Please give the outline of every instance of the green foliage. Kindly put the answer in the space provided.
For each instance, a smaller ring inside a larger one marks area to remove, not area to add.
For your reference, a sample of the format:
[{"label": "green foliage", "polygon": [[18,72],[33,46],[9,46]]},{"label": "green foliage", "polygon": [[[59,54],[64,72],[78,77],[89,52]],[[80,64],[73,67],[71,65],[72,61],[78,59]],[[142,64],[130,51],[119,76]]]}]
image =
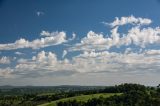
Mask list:
[{"label": "green foliage", "polygon": [[117,85],[119,86],[113,86],[107,87],[101,92],[106,92],[115,93],[124,92],[128,92],[132,90],[136,90],[145,91],[147,89],[144,85],[136,84],[130,84],[124,83],[126,84]]},{"label": "green foliage", "polygon": [[121,95],[115,95],[108,98],[106,98],[102,97],[89,99],[87,102],[83,102],[75,101],[73,102],[72,100],[66,101],[61,101],[57,103],[57,106],[75,106],[74,104],[76,104],[76,106],[155,106],[159,106],[160,102],[160,99],[158,98],[151,97],[151,96],[146,93],[142,91],[136,90],[138,91],[135,90],[131,91],[130,91]]},{"label": "green foliage", "polygon": [[61,101],[57,103],[57,106],[74,106],[74,103],[77,106],[158,106],[160,105],[160,101],[159,88],[156,89],[156,90],[152,88],[143,86],[144,85],[134,84],[123,84],[118,86],[112,87],[108,87],[102,91],[105,92],[123,92],[123,94],[121,95],[115,95],[108,98],[102,97],[89,99],[87,102],[83,102],[75,101],[74,102],[70,100],[68,101]]},{"label": "green foliage", "polygon": [[160,88],[159,86],[155,87],[146,87],[142,85],[136,84],[120,84],[122,85],[115,86],[105,87],[107,88],[101,87],[87,87],[75,86],[77,87],[71,86],[51,87],[30,87],[16,88],[4,87],[0,88],[0,106],[38,106],[36,105],[45,106],[57,106],[55,105],[62,106],[160,106]]}]

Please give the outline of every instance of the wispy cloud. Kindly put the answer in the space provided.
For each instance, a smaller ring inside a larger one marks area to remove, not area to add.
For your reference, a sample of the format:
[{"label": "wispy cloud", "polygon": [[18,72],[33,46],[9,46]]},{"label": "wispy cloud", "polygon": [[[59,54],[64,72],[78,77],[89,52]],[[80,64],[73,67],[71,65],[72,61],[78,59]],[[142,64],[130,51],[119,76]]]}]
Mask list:
[{"label": "wispy cloud", "polygon": [[62,56],[63,59],[67,54],[68,52],[65,50],[64,49]]},{"label": "wispy cloud", "polygon": [[37,11],[36,14],[37,16],[41,16],[44,15],[44,12],[40,11]]},{"label": "wispy cloud", "polygon": [[24,53],[20,52],[19,53],[18,51],[14,53],[17,55],[24,55]]}]

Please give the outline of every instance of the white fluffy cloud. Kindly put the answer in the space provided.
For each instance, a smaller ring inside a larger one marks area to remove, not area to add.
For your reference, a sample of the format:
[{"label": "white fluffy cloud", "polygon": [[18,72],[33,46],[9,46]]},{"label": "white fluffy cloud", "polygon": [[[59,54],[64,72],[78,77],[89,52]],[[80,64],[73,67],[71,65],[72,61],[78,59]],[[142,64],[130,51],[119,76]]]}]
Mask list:
[{"label": "white fluffy cloud", "polygon": [[[49,52],[43,51],[39,52],[31,58],[27,59],[22,58],[17,60],[16,64],[14,67],[7,70],[6,68],[0,70],[0,76],[13,75],[23,76],[30,77],[35,77],[39,76],[52,75],[54,74],[56,76],[62,74],[69,75],[82,73],[101,73],[105,72],[114,73],[120,73],[124,74],[129,73],[151,73],[158,72],[160,68],[160,52],[159,48],[155,49],[144,48],[151,44],[160,44],[160,28],[158,27],[153,28],[149,27],[142,27],[139,25],[146,25],[152,22],[150,19],[142,18],[136,18],[133,16],[129,17],[124,17],[116,20],[110,25],[114,28],[111,29],[111,33],[108,37],[102,33],[98,33],[91,31],[88,32],[86,36],[81,39],[79,43],[74,44],[71,46],[65,46],[62,54],[62,58],[57,58],[61,56],[57,56],[54,52]],[[28,41],[24,39],[17,40],[15,43],[9,44],[0,44],[0,50],[7,50],[19,48],[31,48],[35,49],[49,46],[51,45],[60,44],[67,41],[66,38],[66,34],[63,32],[55,32],[51,33],[46,31],[42,31],[41,34],[44,38],[38,39],[32,41]],[[126,31],[128,33],[118,33],[119,25],[124,25],[126,24],[134,24],[134,26]],[[109,49],[115,47],[120,47],[122,46],[125,48],[118,52],[114,51],[114,52]],[[75,51],[81,51],[79,52],[75,52],[68,60],[65,56],[70,53],[72,53]],[[136,51],[129,45],[135,45],[138,50]],[[72,38],[67,40],[72,40],[76,37],[74,33]],[[0,60],[5,60],[4,58]]]},{"label": "white fluffy cloud", "polygon": [[153,22],[151,21],[153,20],[151,20],[147,18],[143,18],[139,17],[137,18],[133,16],[128,16],[130,17],[121,17],[120,20],[117,16],[116,18],[113,22],[108,24],[109,25],[112,27],[125,25],[126,24],[139,25],[148,25]]},{"label": "white fluffy cloud", "polygon": [[[117,22],[118,21],[113,22],[114,24],[113,23],[114,28],[112,29],[111,30],[111,35],[108,37],[101,33],[96,33],[92,31],[89,31],[86,36],[87,37],[82,38],[80,43],[78,43],[69,49],[69,51],[85,51],[102,50],[107,50],[114,46],[118,47],[123,46],[128,46],[132,44],[140,47],[145,48],[145,46],[149,45],[150,44],[159,44],[160,42],[160,29],[159,27],[153,28],[149,27],[145,28],[142,28],[138,25],[141,24],[150,24],[151,22],[152,21],[148,19],[136,18],[132,16],[130,17],[123,17]],[[118,28],[118,25],[128,24],[126,23],[134,23],[135,25],[130,30],[129,28],[127,33],[119,33],[118,30],[119,26]],[[119,23],[120,24],[115,24],[115,22]]]},{"label": "white fluffy cloud", "polygon": [[[20,39],[15,41],[14,43],[2,44],[0,44],[0,50],[12,50],[22,48],[28,48],[37,49],[49,46],[61,44],[65,42],[66,42],[66,33],[64,32],[55,32],[51,33],[42,31],[41,35],[44,35],[45,37],[40,39],[36,39],[32,41],[29,41],[23,38]],[[49,35],[48,36],[44,34],[49,33]]]},{"label": "white fluffy cloud", "polygon": [[11,62],[9,57],[4,56],[0,58],[0,64],[9,64]]},{"label": "white fluffy cloud", "polygon": [[69,51],[77,51],[81,50],[88,51],[93,50],[98,48],[99,49],[106,49],[109,45],[109,44],[112,39],[110,38],[104,38],[104,35],[102,34],[98,34],[92,31],[89,31],[87,34],[87,36],[81,39],[81,42],[76,44],[76,45],[70,48]]},{"label": "white fluffy cloud", "polygon": [[133,44],[138,45],[142,47],[146,47],[144,46],[148,44],[160,43],[160,29],[159,27],[155,28],[149,28],[151,27],[147,28],[143,28],[142,31],[139,27],[135,27],[131,29],[130,29],[127,35],[125,36],[127,37],[123,37],[122,40],[123,42],[124,40],[125,44],[130,44],[130,42],[131,40]]},{"label": "white fluffy cloud", "polygon": [[[155,53],[158,54],[156,53],[160,51],[158,50],[149,50],[150,51],[145,52],[147,51],[140,53],[132,52],[128,53],[124,53],[108,52],[109,51],[97,52],[94,51],[90,52],[85,52],[78,57],[89,58],[95,58],[95,60],[102,60],[100,59],[107,61],[105,62],[114,63],[118,63],[122,64],[120,63],[133,64],[131,65],[136,64],[140,64],[138,63],[145,64],[153,64],[154,62],[159,63],[160,63],[160,57],[156,55],[151,56],[146,56],[146,52],[148,54],[153,54],[153,51],[154,51],[154,55]],[[151,61],[152,60],[154,61]]]},{"label": "white fluffy cloud", "polygon": [[50,65],[55,65],[57,62],[57,57],[54,53],[50,52],[46,53],[45,51],[40,51],[42,52],[38,53],[37,57],[33,57],[33,60],[37,61],[35,62],[46,64],[46,63]]},{"label": "white fluffy cloud", "polygon": [[[27,77],[32,77],[33,74],[38,77],[40,75],[44,75],[51,74],[49,75],[60,73],[63,75],[64,72],[72,74],[77,73],[96,73],[107,72],[111,72],[116,73],[114,72],[127,73],[149,73],[156,72],[159,70],[160,66],[160,57],[159,50],[149,50],[139,53],[134,52],[133,53],[131,49],[126,49],[127,53],[121,53],[105,51],[101,52],[97,52],[93,51],[89,52],[87,51],[74,57],[70,60],[67,59],[61,60],[58,59],[55,53],[42,51],[37,54],[37,55],[32,57],[32,59],[23,59],[19,60],[19,63],[13,68],[11,72],[7,70],[6,73],[10,72],[9,74],[14,76],[15,75],[21,75],[19,76],[28,75],[32,75]],[[1,77],[5,72],[5,70],[4,69],[1,73]]]},{"label": "white fluffy cloud", "polygon": [[[58,60],[56,54],[52,52],[48,52],[42,51],[37,54],[37,55],[32,57],[32,59],[27,59],[29,60],[24,59],[21,59],[22,61],[21,61],[16,65],[14,69],[16,74],[23,75],[30,75],[34,73],[34,74],[38,74],[35,76],[41,75],[39,74],[45,75],[49,73],[52,75],[52,73],[61,73],[61,71],[63,75],[64,71],[67,73],[73,70],[72,64],[70,63],[68,59],[60,60]],[[26,60],[24,61],[22,60]],[[21,74],[22,73],[24,74]]]}]

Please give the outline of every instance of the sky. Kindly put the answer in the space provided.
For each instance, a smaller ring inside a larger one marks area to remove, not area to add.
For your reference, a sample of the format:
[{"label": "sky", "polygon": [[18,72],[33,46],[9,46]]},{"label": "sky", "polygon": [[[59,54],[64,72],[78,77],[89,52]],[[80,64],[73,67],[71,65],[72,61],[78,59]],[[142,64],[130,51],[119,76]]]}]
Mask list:
[{"label": "sky", "polygon": [[155,86],[160,83],[160,26],[160,0],[80,0],[7,0],[0,0],[0,85],[7,85],[22,86],[29,85],[38,86],[73,85],[114,85],[124,83],[137,83],[146,85]]}]

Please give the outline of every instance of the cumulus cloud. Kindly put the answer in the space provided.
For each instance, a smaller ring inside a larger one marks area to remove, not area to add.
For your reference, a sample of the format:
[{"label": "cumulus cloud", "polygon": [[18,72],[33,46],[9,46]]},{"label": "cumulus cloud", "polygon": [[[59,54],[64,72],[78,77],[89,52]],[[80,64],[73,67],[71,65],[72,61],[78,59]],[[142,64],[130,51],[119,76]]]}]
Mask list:
[{"label": "cumulus cloud", "polygon": [[[89,31],[86,36],[87,37],[82,38],[80,43],[75,44],[73,47],[69,48],[69,51],[84,51],[101,50],[109,50],[111,47],[116,46],[114,47],[126,46],[133,45],[131,44],[138,46],[142,48],[145,48],[147,45],[152,44],[159,44],[160,42],[160,29],[159,27],[153,28],[149,27],[143,28],[139,27],[139,24],[149,24],[151,23],[151,19],[149,22],[149,19],[136,18],[132,16],[130,17],[122,17],[118,22],[120,24],[116,24],[112,25],[115,27],[112,29],[111,28],[111,33],[109,37],[105,37],[107,36],[101,33],[96,33],[92,31]],[[127,33],[119,33],[118,30],[118,25],[128,24],[126,23],[128,23],[134,23],[135,25],[130,30],[129,28]],[[114,21],[116,22],[118,21]],[[129,21],[126,21],[127,20]]]},{"label": "cumulus cloud", "polygon": [[63,73],[68,73],[68,71],[71,75],[72,71],[74,74],[76,71],[74,73],[73,70],[72,64],[71,64],[68,59],[60,60],[58,60],[56,54],[52,52],[48,52],[42,51],[37,54],[37,55],[32,57],[32,59],[27,59],[29,60],[23,59],[19,60],[19,63],[15,66],[14,71],[15,73],[12,74],[17,74],[21,76],[25,75],[29,75],[34,73],[35,75],[37,72],[37,76],[41,75],[45,75],[57,73],[60,74],[60,72],[63,76]]},{"label": "cumulus cloud", "polygon": [[[68,73],[64,75],[69,75],[82,73],[120,73],[124,74],[129,73],[151,73],[158,72],[160,68],[160,49],[147,49],[146,47],[151,44],[160,44],[160,28],[158,27],[153,28],[149,27],[140,27],[140,25],[147,25],[153,22],[149,19],[143,18],[136,18],[133,16],[130,17],[124,17],[116,19],[111,26],[113,27],[109,36],[105,35],[102,33],[97,33],[93,31],[89,31],[86,36],[81,39],[80,42],[76,43],[71,46],[67,46],[63,51],[62,58],[58,58],[57,54],[50,52],[43,51],[33,54],[34,56],[32,58],[26,59],[22,58],[17,60],[16,66],[12,68],[10,75],[14,75],[32,77],[48,75],[59,75],[64,73]],[[51,45],[60,44],[67,41],[65,32],[55,32],[51,33],[47,31],[42,31],[41,34],[44,38],[39,39],[31,41],[28,41],[24,39],[21,39],[12,44],[5,44],[7,45],[1,44],[0,46],[0,50],[5,50],[3,49],[9,50],[12,48],[31,48],[35,49],[49,46]],[[133,28],[128,29],[126,33],[122,33],[118,32],[120,25],[124,25],[127,24],[134,24]],[[122,51],[114,52],[109,49],[115,47],[120,47],[123,46]],[[72,57],[68,59],[64,57],[68,54],[75,51],[81,51],[74,53],[77,55],[72,55]],[[5,68],[3,68],[0,75],[5,76]],[[138,52],[132,48],[133,45],[139,48]],[[70,39],[75,39],[75,35]],[[8,73],[7,69],[6,73]]]},{"label": "cumulus cloud", "polygon": [[110,25],[111,27],[120,26],[128,24],[137,25],[148,25],[153,22],[151,21],[153,20],[151,20],[147,18],[143,18],[139,17],[137,18],[131,15],[132,16],[126,17],[121,17],[120,20],[117,16],[113,22],[108,24],[109,23],[104,23]]},{"label": "cumulus cloud", "polygon": [[57,58],[56,54],[55,54],[51,52],[46,53],[45,51],[40,51],[42,52],[38,53],[37,57],[33,57],[32,59],[39,63],[43,64],[47,64],[52,65],[56,64],[57,60]]},{"label": "cumulus cloud", "polygon": [[[54,33],[50,33],[49,36],[39,39],[36,39],[32,41],[29,41],[23,38],[20,39],[15,41],[14,43],[2,44],[0,44],[0,50],[11,50],[23,48],[28,48],[37,49],[47,47],[49,46],[61,44],[67,41],[66,38],[66,33],[64,32],[52,32]],[[44,35],[46,36],[42,30],[42,34],[40,35]]]},{"label": "cumulus cloud", "polygon": [[0,64],[9,64],[11,62],[9,57],[4,56],[0,58]]},{"label": "cumulus cloud", "polygon": [[158,71],[160,67],[160,60],[159,56],[154,55],[150,56],[146,56],[145,53],[140,53],[142,54],[131,52],[126,54],[113,52],[103,51],[105,52],[97,52],[91,51],[93,52],[85,52],[79,56],[75,58],[76,63],[81,64],[81,68],[85,67],[84,68],[86,69],[81,69],[90,72],[122,72],[122,73],[135,71],[139,70],[139,71],[135,73],[141,73],[145,72],[145,71],[149,73],[151,72],[150,70]]},{"label": "cumulus cloud", "polygon": [[[15,76],[22,76],[30,75],[27,77],[32,77],[34,73],[34,77],[37,77],[43,75],[51,75],[56,74],[60,75],[60,72],[63,76],[63,73],[69,73],[65,75],[69,75],[81,73],[104,73],[110,72],[114,73],[118,72],[126,74],[129,73],[149,73],[156,72],[159,70],[160,66],[160,57],[159,50],[150,50],[139,53],[134,52],[129,48],[125,50],[129,52],[126,53],[121,53],[105,51],[100,52],[92,51],[85,51],[85,52],[74,57],[70,60],[67,59],[61,60],[58,59],[55,53],[42,51],[37,54],[37,55],[32,57],[32,59],[22,59],[18,60],[18,63],[12,70],[9,74]],[[6,71],[6,73],[10,72],[11,71]],[[4,69],[3,73],[5,73]],[[2,72],[1,75],[2,76]]]},{"label": "cumulus cloud", "polygon": [[160,43],[160,28],[158,27],[154,28],[150,28],[149,26],[149,28],[145,28],[141,29],[139,27],[135,27],[129,30],[127,35],[125,36],[127,37],[123,37],[122,40],[123,42],[124,40],[125,44],[130,44],[130,42],[131,40],[133,44],[138,45],[142,47],[146,47],[144,46],[148,44]]},{"label": "cumulus cloud", "polygon": [[88,49],[90,51],[91,50],[99,48],[100,49],[106,49],[108,44],[109,47],[109,44],[107,43],[109,43],[111,39],[109,38],[104,38],[103,34],[98,34],[92,31],[90,31],[88,32],[86,37],[82,38],[80,43],[74,44],[76,45],[72,47],[68,50],[70,51],[74,51],[83,50],[87,51]]}]

